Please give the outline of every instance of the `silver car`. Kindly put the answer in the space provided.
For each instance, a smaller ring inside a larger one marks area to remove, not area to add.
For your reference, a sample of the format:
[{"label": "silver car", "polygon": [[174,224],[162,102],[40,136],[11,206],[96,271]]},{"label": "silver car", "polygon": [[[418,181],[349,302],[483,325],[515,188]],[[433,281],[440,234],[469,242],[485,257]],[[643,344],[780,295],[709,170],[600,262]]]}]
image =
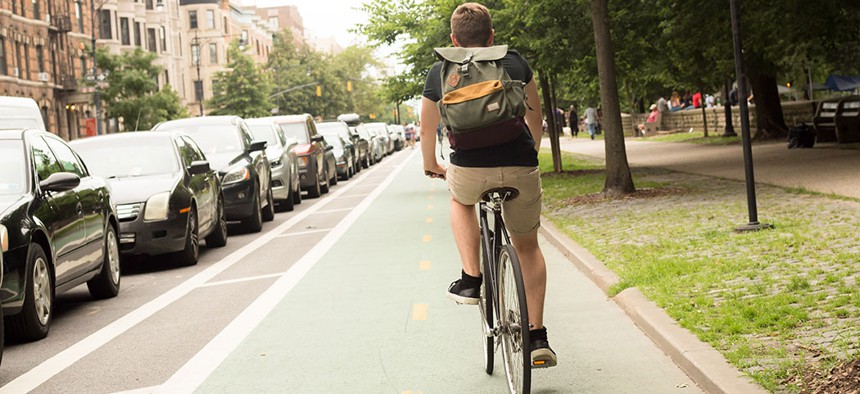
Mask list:
[{"label": "silver car", "polygon": [[272,187],[273,197],[278,211],[293,211],[294,205],[302,202],[298,171],[298,162],[294,148],[299,141],[287,137],[279,125],[270,119],[246,119],[247,123],[255,140],[265,140],[267,144],[266,155],[269,159],[271,167]]}]

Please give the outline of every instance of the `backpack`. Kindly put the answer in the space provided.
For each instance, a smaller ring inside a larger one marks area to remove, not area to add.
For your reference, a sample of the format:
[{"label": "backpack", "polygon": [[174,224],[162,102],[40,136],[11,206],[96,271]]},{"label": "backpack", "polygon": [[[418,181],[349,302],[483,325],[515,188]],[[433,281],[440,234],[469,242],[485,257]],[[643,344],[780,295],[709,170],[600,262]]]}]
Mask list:
[{"label": "backpack", "polygon": [[804,122],[788,129],[788,149],[801,148],[810,148],[814,147],[816,136],[815,130]]},{"label": "backpack", "polygon": [[438,104],[443,125],[448,129],[448,137],[452,148],[465,150],[484,148],[510,142],[521,136],[526,127],[523,117],[526,111],[525,82],[512,80],[502,65],[502,59],[508,54],[507,45],[481,48],[468,48],[458,47],[436,48],[435,52],[442,61],[441,75],[442,97]]}]

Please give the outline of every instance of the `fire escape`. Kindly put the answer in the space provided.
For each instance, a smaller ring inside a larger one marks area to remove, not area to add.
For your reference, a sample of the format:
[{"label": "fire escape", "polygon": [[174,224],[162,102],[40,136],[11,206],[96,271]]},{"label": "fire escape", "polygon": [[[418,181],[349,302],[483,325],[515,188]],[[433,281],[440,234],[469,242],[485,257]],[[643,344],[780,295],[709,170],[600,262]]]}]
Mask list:
[{"label": "fire escape", "polygon": [[50,4],[54,2],[49,0],[49,7],[51,14],[49,30],[49,34],[51,58],[56,84],[56,88],[60,94],[75,91],[78,85],[78,81],[75,77],[74,68],[69,52],[70,46],[68,34],[72,29],[72,23],[69,6],[70,1],[66,0],[59,0],[60,4]]}]

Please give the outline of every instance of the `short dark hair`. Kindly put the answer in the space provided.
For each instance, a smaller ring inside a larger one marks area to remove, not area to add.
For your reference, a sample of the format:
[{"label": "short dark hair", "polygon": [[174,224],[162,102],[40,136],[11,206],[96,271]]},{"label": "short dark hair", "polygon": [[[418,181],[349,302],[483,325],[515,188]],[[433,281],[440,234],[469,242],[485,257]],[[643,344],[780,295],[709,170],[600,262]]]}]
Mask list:
[{"label": "short dark hair", "polygon": [[485,6],[474,2],[470,3],[464,3],[456,8],[451,17],[451,30],[453,35],[461,46],[468,47],[480,47],[488,45],[492,32],[492,20],[488,10]]}]

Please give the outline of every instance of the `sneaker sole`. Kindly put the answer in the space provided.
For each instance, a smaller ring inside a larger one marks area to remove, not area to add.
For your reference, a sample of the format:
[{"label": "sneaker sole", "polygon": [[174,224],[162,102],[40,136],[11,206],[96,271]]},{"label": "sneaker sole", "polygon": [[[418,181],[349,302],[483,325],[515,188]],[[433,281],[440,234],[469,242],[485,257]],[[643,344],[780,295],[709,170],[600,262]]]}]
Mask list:
[{"label": "sneaker sole", "polygon": [[536,349],[531,352],[532,364],[532,368],[546,368],[553,367],[557,365],[557,358],[555,354],[549,349],[542,348],[540,349]]},{"label": "sneaker sole", "polygon": [[454,301],[458,304],[465,305],[478,305],[480,299],[476,298],[472,298],[460,296],[446,291],[447,298],[448,298]]}]

